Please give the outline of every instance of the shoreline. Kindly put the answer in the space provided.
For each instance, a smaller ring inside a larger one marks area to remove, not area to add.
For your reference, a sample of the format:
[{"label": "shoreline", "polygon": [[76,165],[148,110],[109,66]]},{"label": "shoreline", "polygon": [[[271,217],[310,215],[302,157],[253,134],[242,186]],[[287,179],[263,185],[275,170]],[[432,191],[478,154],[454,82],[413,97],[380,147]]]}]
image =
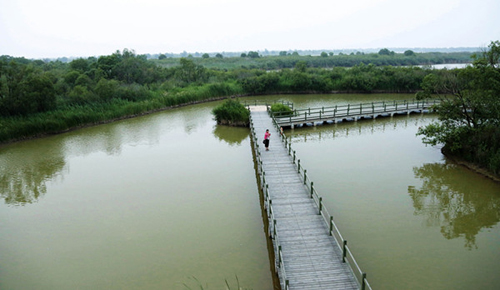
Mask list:
[{"label": "shoreline", "polygon": [[444,156],[450,161],[460,166],[462,166],[468,169],[469,170],[481,175],[493,181],[493,182],[500,183],[500,176],[495,174],[480,166],[464,160],[456,156],[451,155],[451,154],[442,148],[441,151]]},{"label": "shoreline", "polygon": [[0,142],[0,148],[12,144],[20,142],[43,138],[56,135],[62,134],[73,131],[85,128],[106,124],[112,123],[117,121],[124,120],[147,115],[159,112],[173,109],[186,106],[202,103],[217,101],[223,100],[227,98],[232,98],[243,97],[240,95],[235,95],[223,97],[213,98],[200,101],[195,101],[187,103],[156,109],[143,112],[139,114],[128,115],[120,117],[102,121],[91,123],[81,125],[69,128],[65,130],[48,133],[43,133],[23,138],[13,139],[6,142]]},{"label": "shoreline", "polygon": [[[195,101],[177,105],[146,111],[139,114],[128,115],[120,117],[82,125],[69,128],[65,130],[49,133],[45,133],[34,135],[29,137],[10,140],[6,142],[0,143],[0,148],[20,142],[43,138],[61,134],[81,129],[100,125],[133,118],[182,107],[197,104],[218,101],[231,98],[232,99],[241,97],[245,97],[253,95],[260,95],[258,94],[242,94],[238,95],[235,95],[213,98],[203,100],[199,101]],[[500,183],[500,176],[493,173],[484,168],[477,165],[461,159],[448,153],[443,147],[441,150],[442,154],[449,160],[458,165],[462,166],[487,178],[497,183]],[[299,93],[295,92],[295,94],[311,94],[311,92],[306,93],[306,92]],[[338,91],[336,92],[329,92],[332,94],[345,93]],[[292,94],[287,92],[276,93],[277,94]]]}]

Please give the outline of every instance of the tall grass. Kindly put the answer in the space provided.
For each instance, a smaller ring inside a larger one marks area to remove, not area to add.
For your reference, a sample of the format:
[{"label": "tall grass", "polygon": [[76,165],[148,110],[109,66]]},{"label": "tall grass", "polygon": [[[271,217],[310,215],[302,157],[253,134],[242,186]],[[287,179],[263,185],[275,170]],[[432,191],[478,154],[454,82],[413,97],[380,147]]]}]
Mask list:
[{"label": "tall grass", "polygon": [[0,117],[0,143],[48,134],[52,134],[62,132],[77,127],[95,124],[126,117],[133,116],[170,107],[198,102],[206,101],[217,98],[240,94],[242,93],[241,87],[234,83],[214,83],[200,86],[189,87],[169,93],[162,91],[157,91],[151,92],[150,96],[147,100],[136,101],[116,98],[105,102],[101,102],[69,106],[65,106],[57,110],[24,116]]}]

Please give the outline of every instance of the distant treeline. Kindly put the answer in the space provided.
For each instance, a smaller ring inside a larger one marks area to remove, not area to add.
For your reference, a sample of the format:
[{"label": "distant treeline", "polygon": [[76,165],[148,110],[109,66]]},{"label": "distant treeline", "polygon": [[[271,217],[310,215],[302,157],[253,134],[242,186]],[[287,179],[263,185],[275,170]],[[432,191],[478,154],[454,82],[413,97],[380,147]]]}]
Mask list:
[{"label": "distant treeline", "polygon": [[[187,58],[191,60],[196,64],[209,68],[224,69],[232,69],[239,68],[256,69],[275,70],[287,68],[293,68],[299,62],[306,62],[308,67],[322,68],[345,67],[351,67],[362,64],[372,64],[376,66],[410,66],[461,63],[467,63],[471,61],[472,52],[452,52],[448,53],[436,52],[416,53],[411,50],[407,50],[402,53],[396,53],[387,49],[382,49],[377,53],[365,53],[359,52],[348,54],[336,54],[324,52],[317,56],[302,56],[295,52],[282,51],[278,56],[264,56],[254,51],[243,53],[237,57],[225,57],[221,54],[216,54],[214,57],[204,53],[201,57],[194,57],[188,54]],[[159,65],[166,67],[172,67],[179,64],[178,59],[160,55],[159,59],[151,60]]]},{"label": "distant treeline", "polygon": [[[388,50],[382,50],[375,54],[310,56],[285,55],[274,57],[263,57],[253,54],[233,58],[215,57],[150,60],[144,55],[136,55],[134,51],[125,49],[107,56],[74,59],[70,62],[31,60],[6,56],[0,56],[0,142],[31,137],[43,134],[59,132],[83,125],[92,124],[184,104],[237,95],[280,93],[383,92],[395,92],[406,93],[418,91],[423,78],[432,72],[440,74],[447,71],[438,72],[429,68],[387,66],[388,62],[399,65],[468,61],[467,54],[416,54],[412,52],[396,54]],[[245,65],[233,65],[231,70],[223,68],[227,63],[243,61]],[[340,67],[337,62],[344,63]]]}]

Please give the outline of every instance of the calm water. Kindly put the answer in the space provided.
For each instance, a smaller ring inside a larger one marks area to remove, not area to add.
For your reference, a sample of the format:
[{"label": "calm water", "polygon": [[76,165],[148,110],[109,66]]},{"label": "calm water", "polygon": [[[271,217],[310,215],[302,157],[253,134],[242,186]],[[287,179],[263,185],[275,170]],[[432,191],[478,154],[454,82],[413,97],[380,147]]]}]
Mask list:
[{"label": "calm water", "polygon": [[[218,103],[209,103],[167,111],[143,117],[80,130],[57,136],[0,147],[0,260],[0,289],[199,289],[200,284],[207,289],[224,289],[225,279],[236,289],[236,275],[242,288],[273,289],[249,138],[248,129],[217,127],[209,111]],[[435,120],[431,115],[414,115],[351,123],[295,129],[287,132],[298,155],[361,265],[374,289],[497,289],[500,284],[500,185],[446,161],[437,148],[424,146],[415,135],[417,128]],[[298,108],[328,106],[339,104],[412,98],[410,95],[283,95],[260,97],[256,99],[293,101]]]},{"label": "calm water", "polygon": [[262,220],[248,129],[216,127],[210,112],[215,103],[210,103],[178,109],[143,117],[76,131],[48,138],[13,144],[0,149],[0,289],[199,289],[200,284],[207,289],[223,289],[226,281],[236,289],[237,279],[242,287],[257,289],[272,289],[270,266]]},{"label": "calm water", "polygon": [[434,120],[433,116],[425,115],[407,116],[325,126],[302,128],[286,132],[291,138],[294,149],[324,200],[325,204],[333,215],[344,237],[348,241],[358,261],[375,289],[498,289],[500,284],[500,185],[445,160],[438,148],[425,146],[415,134],[418,127],[423,126]]}]

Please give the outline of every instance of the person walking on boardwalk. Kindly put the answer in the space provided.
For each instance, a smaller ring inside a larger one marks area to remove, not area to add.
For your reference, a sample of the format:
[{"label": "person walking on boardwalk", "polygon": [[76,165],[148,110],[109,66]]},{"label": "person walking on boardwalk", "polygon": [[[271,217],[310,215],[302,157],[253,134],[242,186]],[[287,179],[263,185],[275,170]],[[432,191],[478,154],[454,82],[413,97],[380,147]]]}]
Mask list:
[{"label": "person walking on boardwalk", "polygon": [[270,140],[269,139],[271,135],[271,132],[270,134],[269,129],[266,129],[266,131],[264,137],[264,142],[266,150],[267,151],[269,151],[269,144]]}]

